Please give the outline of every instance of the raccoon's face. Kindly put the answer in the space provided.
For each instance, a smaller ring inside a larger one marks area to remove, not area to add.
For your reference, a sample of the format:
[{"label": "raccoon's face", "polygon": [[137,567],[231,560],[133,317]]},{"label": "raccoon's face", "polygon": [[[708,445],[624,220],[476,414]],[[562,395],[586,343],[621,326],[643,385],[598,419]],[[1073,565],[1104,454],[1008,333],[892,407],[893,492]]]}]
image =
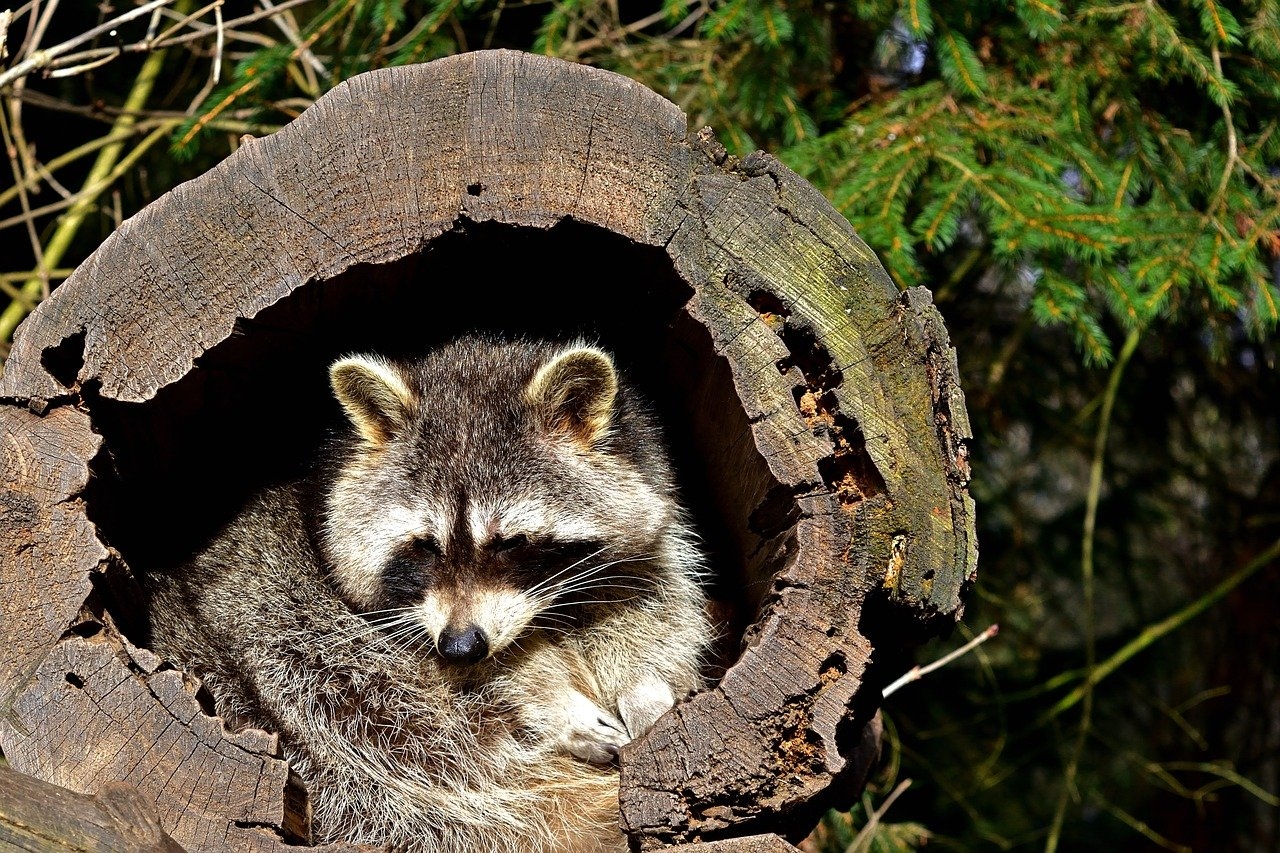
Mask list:
[{"label": "raccoon's face", "polygon": [[665,462],[658,477],[627,445],[650,443],[649,426],[620,410],[618,381],[611,358],[599,349],[581,344],[559,347],[465,339],[408,366],[365,356],[342,359],[331,367],[332,385],[360,437],[328,495],[322,539],[335,582],[348,604],[408,644],[433,647],[450,663],[471,663],[497,653],[531,630],[568,631],[590,609],[651,590],[660,538],[677,511],[665,487]]}]

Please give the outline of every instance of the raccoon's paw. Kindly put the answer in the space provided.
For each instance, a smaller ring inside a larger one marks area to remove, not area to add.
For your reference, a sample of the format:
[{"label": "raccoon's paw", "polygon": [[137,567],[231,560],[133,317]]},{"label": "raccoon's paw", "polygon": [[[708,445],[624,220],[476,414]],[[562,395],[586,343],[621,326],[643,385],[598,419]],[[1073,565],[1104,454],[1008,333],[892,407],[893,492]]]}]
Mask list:
[{"label": "raccoon's paw", "polygon": [[669,685],[655,676],[644,679],[621,695],[618,700],[619,713],[626,726],[630,739],[638,738],[643,734],[668,710],[675,705],[675,697]]},{"label": "raccoon's paw", "polygon": [[575,690],[570,692],[567,724],[559,742],[560,748],[577,758],[597,766],[606,766],[616,761],[621,747],[631,740],[624,723],[600,707],[583,694]]}]

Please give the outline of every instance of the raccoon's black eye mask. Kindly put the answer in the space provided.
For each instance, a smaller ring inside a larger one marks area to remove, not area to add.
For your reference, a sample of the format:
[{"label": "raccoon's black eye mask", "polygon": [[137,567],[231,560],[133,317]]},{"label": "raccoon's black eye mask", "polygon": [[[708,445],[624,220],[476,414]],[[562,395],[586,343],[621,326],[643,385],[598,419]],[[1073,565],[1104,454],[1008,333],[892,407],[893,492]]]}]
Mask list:
[{"label": "raccoon's black eye mask", "polygon": [[529,538],[526,534],[520,533],[507,537],[499,538],[493,541],[489,547],[494,551],[500,553],[504,553],[527,548],[531,544]]},{"label": "raccoon's black eye mask", "polygon": [[561,562],[574,562],[581,561],[585,565],[592,562],[592,557],[596,556],[601,560],[606,559],[607,544],[597,540],[581,540],[577,541],[561,540],[546,540],[535,544],[535,547],[549,558]]},{"label": "raccoon's black eye mask", "polygon": [[573,541],[533,538],[523,534],[506,538],[490,546],[492,553],[512,572],[523,579],[524,584],[537,583],[552,577],[567,579],[592,570],[596,564],[607,560],[605,544],[598,541]]},{"label": "raccoon's black eye mask", "polygon": [[437,540],[429,535],[414,537],[408,544],[406,550],[406,556],[417,556],[426,559],[433,559],[442,555],[443,551]]},{"label": "raccoon's black eye mask", "polygon": [[396,550],[381,570],[379,594],[373,603],[373,608],[381,608],[406,605],[420,597],[428,581],[430,572],[441,553],[438,543],[427,536],[409,541]]}]

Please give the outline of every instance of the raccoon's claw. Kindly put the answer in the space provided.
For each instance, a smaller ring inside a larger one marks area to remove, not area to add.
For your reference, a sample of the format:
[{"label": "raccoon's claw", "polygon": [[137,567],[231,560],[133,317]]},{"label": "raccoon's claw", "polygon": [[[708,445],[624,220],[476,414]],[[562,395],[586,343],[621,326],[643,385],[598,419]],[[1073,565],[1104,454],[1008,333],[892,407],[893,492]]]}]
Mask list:
[{"label": "raccoon's claw", "polygon": [[617,760],[621,747],[631,740],[624,723],[600,708],[583,694],[574,691],[570,705],[567,726],[560,740],[560,746],[573,756],[594,765],[606,767]]},{"label": "raccoon's claw", "polygon": [[573,756],[596,766],[608,766],[617,760],[621,747],[630,740],[621,722],[613,719],[598,718],[592,727],[584,729],[572,729],[566,732],[561,745]]},{"label": "raccoon's claw", "polygon": [[618,698],[618,709],[630,739],[638,738],[652,727],[655,721],[674,705],[675,697],[669,685],[657,678],[646,678]]}]

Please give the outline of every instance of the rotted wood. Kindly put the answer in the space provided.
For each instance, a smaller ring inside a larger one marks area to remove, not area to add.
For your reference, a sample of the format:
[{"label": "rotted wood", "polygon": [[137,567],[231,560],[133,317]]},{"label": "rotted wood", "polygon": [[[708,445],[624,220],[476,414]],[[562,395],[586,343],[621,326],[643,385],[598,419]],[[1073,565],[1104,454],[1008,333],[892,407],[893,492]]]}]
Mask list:
[{"label": "rotted wood", "polygon": [[[623,750],[621,824],[641,850],[699,841],[707,850],[774,850],[805,834],[834,789],[857,790],[878,748],[877,692],[867,670],[875,644],[859,628],[869,600],[885,604],[900,628],[885,641],[915,642],[929,626],[956,617],[976,566],[973,507],[967,491],[969,428],[952,348],[926,290],[897,293],[874,255],[817,191],[768,154],[730,158],[708,129],[690,135],[682,111],[650,90],[615,74],[511,51],[487,51],[356,76],[273,136],[250,140],[211,172],[175,189],[123,224],[20,328],[0,386],[0,421],[6,440],[0,508],[0,747],[17,770],[86,794],[110,779],[128,782],[152,803],[171,836],[191,851],[279,850],[306,835],[305,806],[270,735],[226,732],[202,707],[196,684],[123,636],[96,586],[125,608],[130,568],[119,550],[96,531],[83,505],[91,462],[112,454],[99,437],[107,411],[167,404],[169,390],[195,380],[198,365],[254,319],[347,275],[394,269],[480,222],[549,232],[566,222],[585,223],[665,258],[690,294],[672,325],[676,340],[709,339],[707,351],[672,349],[670,369],[688,412],[712,412],[700,422],[725,535],[740,556],[743,583],[763,590],[734,662],[717,684],[663,717],[647,737]],[[426,281],[419,287],[453,293],[457,281]],[[488,282],[482,288],[498,302],[514,293]]]}]

